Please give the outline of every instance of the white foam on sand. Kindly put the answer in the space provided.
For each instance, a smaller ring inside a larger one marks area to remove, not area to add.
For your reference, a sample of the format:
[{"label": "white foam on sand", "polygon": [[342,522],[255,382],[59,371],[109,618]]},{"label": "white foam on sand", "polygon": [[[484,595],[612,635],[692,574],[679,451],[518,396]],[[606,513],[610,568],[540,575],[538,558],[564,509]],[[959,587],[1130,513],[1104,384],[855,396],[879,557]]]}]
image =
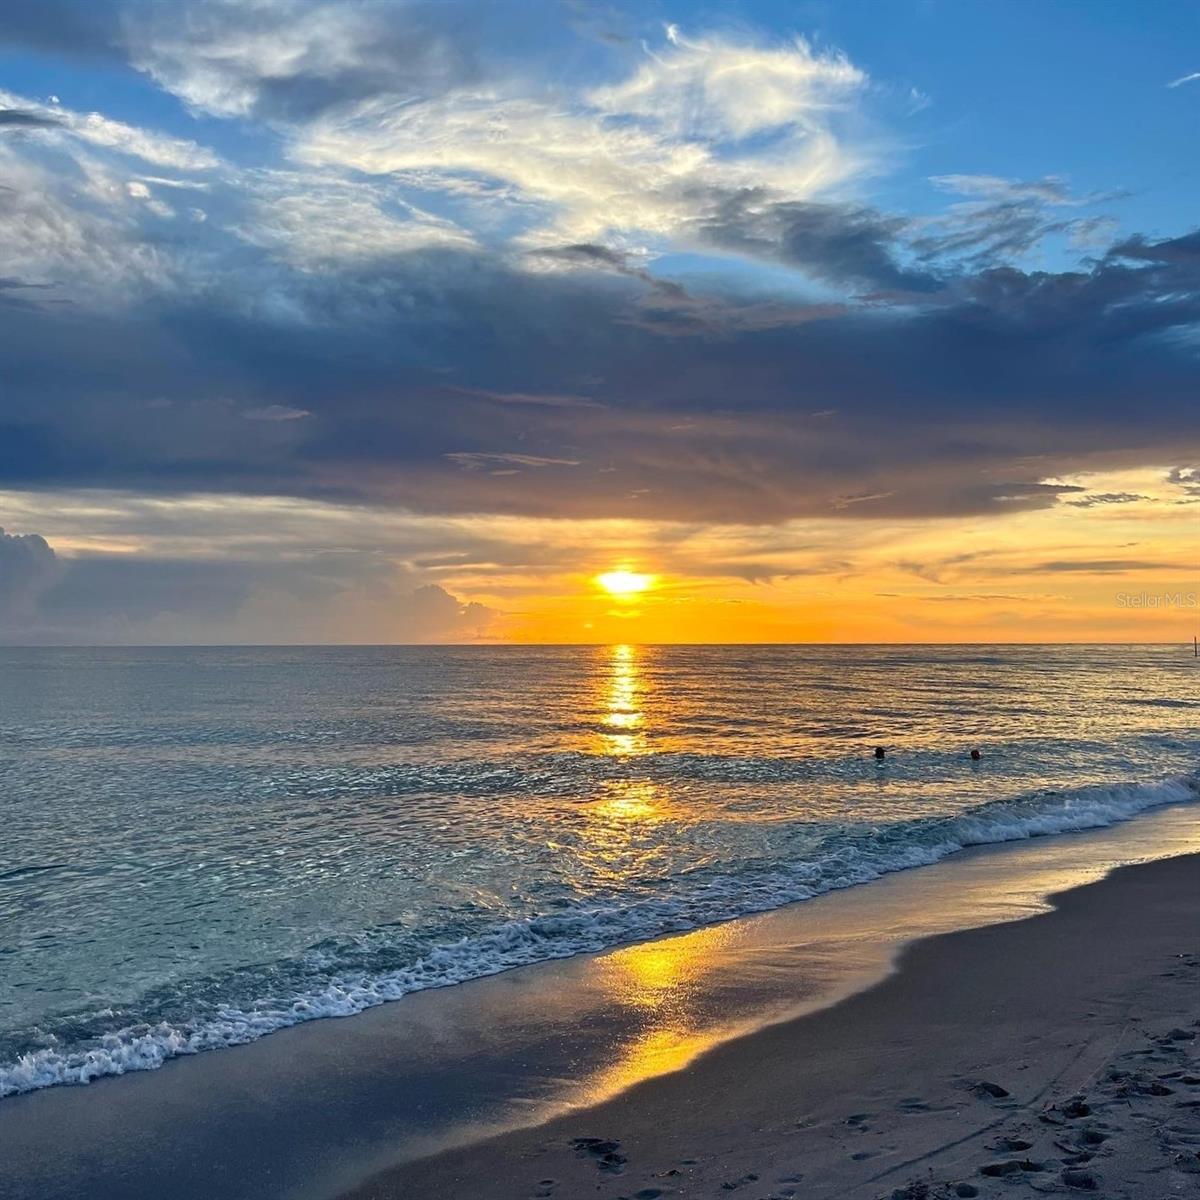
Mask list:
[{"label": "white foam on sand", "polygon": [[959,815],[853,829],[854,837],[832,843],[817,857],[749,875],[721,875],[692,890],[649,900],[570,907],[552,915],[507,922],[483,934],[437,947],[409,966],[370,976],[332,977],[321,988],[288,999],[267,998],[247,1008],[229,1008],[194,1024],[135,1025],[103,1036],[85,1048],[43,1048],[0,1066],[0,1097],[61,1084],[84,1084],[101,1077],[157,1068],[172,1058],[247,1043],[283,1028],[319,1018],[348,1016],[417,991],[456,984],[535,962],[593,952],[772,909],[912,867],[931,864],[965,848],[1114,825],[1158,806],[1200,800],[1200,780],[1177,777],[1148,783],[1084,788],[1067,792],[1045,792],[990,804]]}]

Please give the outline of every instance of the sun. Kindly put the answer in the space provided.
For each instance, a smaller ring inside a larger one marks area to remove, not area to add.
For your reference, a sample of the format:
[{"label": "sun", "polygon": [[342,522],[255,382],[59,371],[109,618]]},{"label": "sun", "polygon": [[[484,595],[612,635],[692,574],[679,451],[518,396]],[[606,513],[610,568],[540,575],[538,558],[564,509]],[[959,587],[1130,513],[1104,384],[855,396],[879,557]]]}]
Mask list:
[{"label": "sun", "polygon": [[622,569],[618,569],[595,576],[595,582],[605,591],[616,598],[628,598],[639,594],[650,588],[654,581],[654,576]]}]

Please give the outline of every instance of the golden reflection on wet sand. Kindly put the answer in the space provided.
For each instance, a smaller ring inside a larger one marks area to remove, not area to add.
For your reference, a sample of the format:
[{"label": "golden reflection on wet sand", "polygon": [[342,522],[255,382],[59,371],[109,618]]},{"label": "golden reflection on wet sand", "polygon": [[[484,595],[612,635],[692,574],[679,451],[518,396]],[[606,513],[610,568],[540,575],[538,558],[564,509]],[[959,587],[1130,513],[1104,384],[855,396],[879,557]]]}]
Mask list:
[{"label": "golden reflection on wet sand", "polygon": [[[593,1105],[651,1077],[681,1069],[712,1048],[753,1029],[828,1004],[885,975],[897,949],[912,939],[1025,918],[1050,908],[1047,897],[1099,880],[1114,866],[1200,850],[1200,833],[1187,810],[1169,809],[1132,824],[1061,839],[1050,838],[1012,847],[983,847],[925,870],[892,874],[868,887],[853,888],[759,916],[613,950],[591,961],[592,986],[605,997],[605,1007],[634,1017],[631,1029],[612,1043],[610,1060],[578,1080],[570,1105]],[[735,999],[746,984],[754,999]]]},{"label": "golden reflection on wet sand", "polygon": [[707,1050],[731,1036],[732,1026],[705,1018],[698,1005],[703,988],[723,961],[727,964],[728,942],[737,935],[733,926],[723,924],[658,941],[628,946],[603,955],[596,962],[600,985],[615,1005],[638,1015],[640,1028],[630,1039],[615,1047],[614,1061],[594,1073],[584,1085],[584,1101],[591,1104],[652,1076],[678,1070]]}]

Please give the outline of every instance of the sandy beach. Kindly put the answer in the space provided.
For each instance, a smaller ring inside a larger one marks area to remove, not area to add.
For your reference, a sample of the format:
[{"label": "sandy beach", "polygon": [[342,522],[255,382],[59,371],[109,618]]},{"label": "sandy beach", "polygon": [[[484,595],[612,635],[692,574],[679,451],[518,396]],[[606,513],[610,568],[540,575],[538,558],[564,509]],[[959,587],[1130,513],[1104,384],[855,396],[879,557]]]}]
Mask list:
[{"label": "sandy beach", "polygon": [[1007,1187],[1099,1189],[1104,1196],[1170,1195],[1196,1186],[1200,1133],[1197,1051],[1200,836],[1192,808],[1183,804],[1110,829],[967,851],[939,864],[752,918],[415,995],[350,1019],[308,1023],[236,1049],[207,1053],[82,1087],[57,1087],[0,1101],[0,1175],[12,1200],[176,1198],[327,1200],[418,1196],[508,1198],[707,1196],[864,1196],[989,1193]]},{"label": "sandy beach", "polygon": [[566,1197],[887,1197],[1010,1195],[1026,1190],[1140,1198],[1194,1193],[1200,1185],[1200,919],[1200,857],[1194,855],[1120,869],[1105,881],[1055,897],[1055,911],[1023,921],[938,937],[910,947],[897,973],[875,987],[822,1012],[724,1045],[680,1073],[653,1080],[596,1109],[406,1166],[352,1192],[354,1200],[433,1196],[518,1200]]}]

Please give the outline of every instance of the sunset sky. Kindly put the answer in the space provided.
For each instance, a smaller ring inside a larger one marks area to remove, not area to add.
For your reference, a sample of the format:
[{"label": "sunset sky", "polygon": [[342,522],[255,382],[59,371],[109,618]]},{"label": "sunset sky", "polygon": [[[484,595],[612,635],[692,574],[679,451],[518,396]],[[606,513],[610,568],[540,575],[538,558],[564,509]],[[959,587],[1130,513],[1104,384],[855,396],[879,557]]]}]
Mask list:
[{"label": "sunset sky", "polygon": [[0,643],[1190,640],[1200,626],[1200,177],[1200,8],[1193,3],[941,0],[702,3],[588,0],[45,0],[0,11]]}]

